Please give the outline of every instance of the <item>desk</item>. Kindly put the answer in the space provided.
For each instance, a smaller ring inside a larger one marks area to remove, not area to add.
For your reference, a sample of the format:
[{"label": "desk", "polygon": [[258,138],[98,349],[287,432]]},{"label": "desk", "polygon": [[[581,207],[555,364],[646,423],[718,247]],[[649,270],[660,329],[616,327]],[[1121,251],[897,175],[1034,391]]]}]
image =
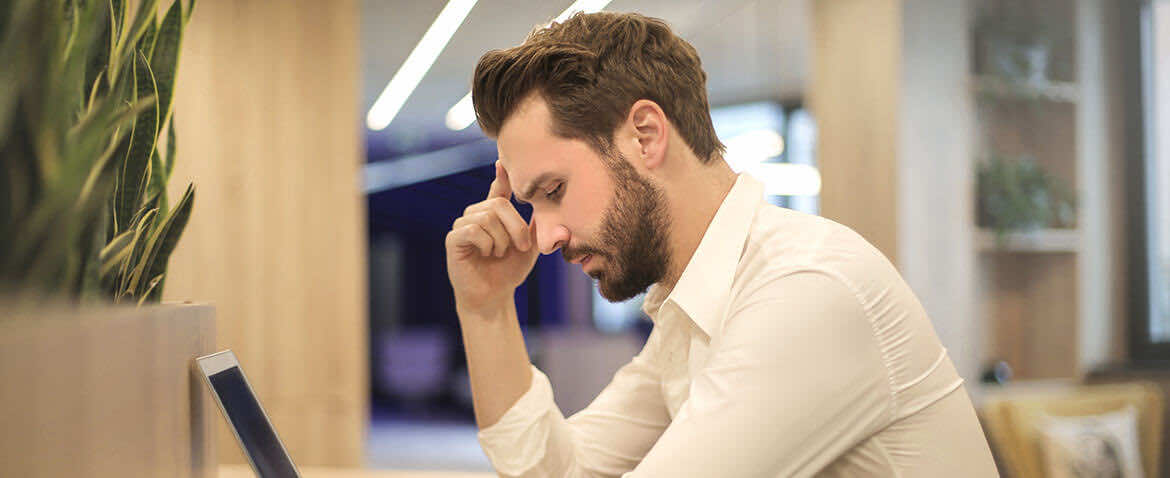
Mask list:
[{"label": "desk", "polygon": [[[371,469],[305,467],[297,467],[304,478],[495,478],[496,474],[477,472],[408,471],[379,470]],[[220,465],[219,478],[255,478],[255,474],[248,465]]]}]

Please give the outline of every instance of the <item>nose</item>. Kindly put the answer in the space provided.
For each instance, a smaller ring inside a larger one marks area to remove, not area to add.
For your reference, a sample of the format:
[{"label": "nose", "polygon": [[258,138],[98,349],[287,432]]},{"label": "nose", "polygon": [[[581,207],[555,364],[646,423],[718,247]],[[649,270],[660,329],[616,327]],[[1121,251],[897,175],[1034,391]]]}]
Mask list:
[{"label": "nose", "polygon": [[541,254],[551,254],[569,242],[570,234],[567,228],[556,221],[546,216],[534,214],[532,219],[533,225],[536,229],[536,243]]}]

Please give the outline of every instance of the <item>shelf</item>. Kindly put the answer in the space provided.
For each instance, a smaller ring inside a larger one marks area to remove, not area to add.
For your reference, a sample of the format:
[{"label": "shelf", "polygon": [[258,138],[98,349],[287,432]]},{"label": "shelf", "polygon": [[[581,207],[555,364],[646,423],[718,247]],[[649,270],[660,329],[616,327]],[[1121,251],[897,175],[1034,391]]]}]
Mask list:
[{"label": "shelf", "polygon": [[1080,99],[1079,89],[1076,83],[1064,82],[1031,83],[987,75],[977,75],[971,77],[971,88],[978,94],[998,98],[1028,100],[1039,100],[1063,103],[1075,103]]},{"label": "shelf", "polygon": [[1077,229],[1044,229],[1028,232],[1008,233],[1002,244],[997,241],[996,233],[990,230],[980,229],[976,237],[976,242],[979,252],[1025,252],[1048,253],[1075,253],[1079,250],[1080,235]]}]

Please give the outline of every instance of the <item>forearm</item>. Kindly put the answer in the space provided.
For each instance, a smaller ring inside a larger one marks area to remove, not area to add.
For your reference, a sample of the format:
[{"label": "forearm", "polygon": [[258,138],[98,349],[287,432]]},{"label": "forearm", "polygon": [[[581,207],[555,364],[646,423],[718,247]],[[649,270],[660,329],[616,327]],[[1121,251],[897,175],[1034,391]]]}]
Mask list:
[{"label": "forearm", "polygon": [[528,355],[519,326],[514,302],[509,298],[504,304],[490,309],[473,311],[459,310],[459,314],[472,391],[475,417],[479,428],[484,429],[496,423],[531,386],[532,375]]}]

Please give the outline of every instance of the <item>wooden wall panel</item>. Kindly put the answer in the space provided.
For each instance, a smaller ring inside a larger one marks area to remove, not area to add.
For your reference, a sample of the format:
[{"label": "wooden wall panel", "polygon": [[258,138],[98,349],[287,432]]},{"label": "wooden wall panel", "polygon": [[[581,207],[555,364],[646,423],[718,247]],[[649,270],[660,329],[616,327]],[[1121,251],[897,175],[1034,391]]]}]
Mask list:
[{"label": "wooden wall panel", "polygon": [[836,0],[813,2],[812,64],[809,93],[809,104],[818,124],[817,159],[822,177],[821,214],[852,228],[865,237],[895,263],[897,258],[897,166],[899,78],[901,43],[901,2],[897,0]]},{"label": "wooden wall panel", "polygon": [[[169,190],[175,199],[190,180],[197,184],[195,208],[188,229],[172,259],[165,299],[208,301],[218,306],[218,346],[234,349],[297,464],[358,465],[362,460],[364,431],[368,413],[368,386],[364,198],[358,184],[362,155],[359,102],[359,6],[356,0],[282,0],[199,1],[184,41],[176,93],[178,160]],[[244,462],[233,437],[221,426],[220,449],[224,462]]]}]

